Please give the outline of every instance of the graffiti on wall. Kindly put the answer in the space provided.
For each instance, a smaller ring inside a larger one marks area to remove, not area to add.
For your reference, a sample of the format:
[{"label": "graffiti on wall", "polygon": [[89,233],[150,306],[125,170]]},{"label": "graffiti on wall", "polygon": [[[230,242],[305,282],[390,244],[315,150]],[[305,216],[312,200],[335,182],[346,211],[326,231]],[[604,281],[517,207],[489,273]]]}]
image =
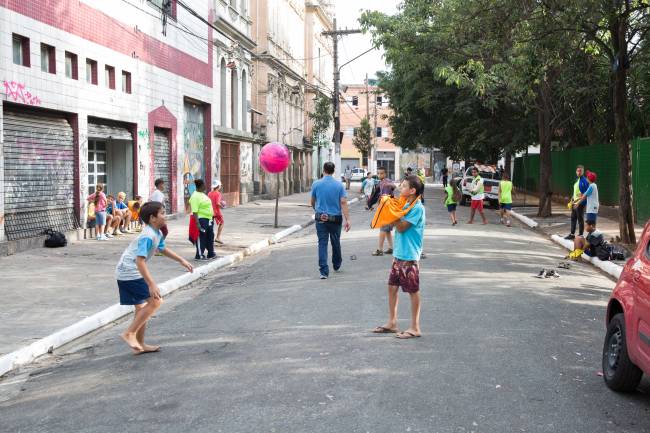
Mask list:
[{"label": "graffiti on wall", "polygon": [[182,166],[185,205],[187,209],[190,195],[195,191],[194,179],[203,179],[205,175],[204,162],[204,130],[203,107],[199,105],[185,102],[185,119],[183,133],[183,140],[184,152]]},{"label": "graffiti on wall", "polygon": [[243,181],[251,181],[253,180],[248,178],[252,175],[252,150],[251,145],[243,142],[240,146],[240,175]]},{"label": "graffiti on wall", "polygon": [[3,83],[7,97],[11,98],[13,101],[36,106],[41,105],[41,100],[36,96],[31,94],[29,91],[25,90],[25,84],[13,81],[9,82],[5,80]]}]

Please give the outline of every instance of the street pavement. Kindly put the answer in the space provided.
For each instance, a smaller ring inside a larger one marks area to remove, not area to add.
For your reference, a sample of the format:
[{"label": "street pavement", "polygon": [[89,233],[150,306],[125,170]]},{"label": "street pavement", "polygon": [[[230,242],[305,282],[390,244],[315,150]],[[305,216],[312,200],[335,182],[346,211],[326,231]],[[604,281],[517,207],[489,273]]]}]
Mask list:
[{"label": "street pavement", "polygon": [[[459,208],[460,226],[450,226],[439,189],[427,190],[426,258],[421,262],[422,338],[402,341],[388,335],[373,335],[368,330],[386,321],[386,283],[391,257],[371,257],[378,233],[369,229],[371,213],[353,205],[353,231],[343,235],[344,272],[318,280],[316,238],[313,226],[236,267],[213,274],[199,285],[172,294],[149,326],[148,341],[163,345],[161,353],[133,356],[117,335],[127,326],[125,322],[77,342],[27,370],[0,381],[0,432],[337,432],[650,432],[650,382],[646,377],[637,392],[625,396],[608,391],[599,375],[606,301],[615,283],[590,265],[577,263],[569,270],[559,270],[562,278],[541,280],[534,277],[542,267],[555,267],[565,252],[550,241],[518,225],[510,229],[497,224],[498,218],[490,211],[491,226],[465,225],[468,208]],[[408,328],[408,296],[400,294],[400,328]]]}]

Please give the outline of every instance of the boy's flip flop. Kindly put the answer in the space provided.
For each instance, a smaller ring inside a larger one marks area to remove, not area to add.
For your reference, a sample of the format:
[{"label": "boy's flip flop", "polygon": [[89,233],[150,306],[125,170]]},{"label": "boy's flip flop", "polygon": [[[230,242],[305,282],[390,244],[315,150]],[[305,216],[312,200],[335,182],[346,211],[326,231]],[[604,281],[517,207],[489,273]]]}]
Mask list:
[{"label": "boy's flip flop", "polygon": [[405,331],[405,332],[398,333],[396,336],[396,338],[400,339],[404,339],[419,338],[422,336],[413,333],[409,331]]},{"label": "boy's flip flop", "polygon": [[393,329],[384,327],[383,326],[379,326],[375,328],[374,328],[372,332],[375,333],[381,334],[392,333],[397,333],[398,331],[397,329]]}]

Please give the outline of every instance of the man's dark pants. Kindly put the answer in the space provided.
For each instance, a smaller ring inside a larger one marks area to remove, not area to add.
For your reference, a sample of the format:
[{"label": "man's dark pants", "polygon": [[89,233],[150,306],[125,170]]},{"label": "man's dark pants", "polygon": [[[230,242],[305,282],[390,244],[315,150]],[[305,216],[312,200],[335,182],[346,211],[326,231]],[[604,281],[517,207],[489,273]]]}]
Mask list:
[{"label": "man's dark pants", "polygon": [[584,216],[586,205],[587,204],[583,203],[576,208],[572,208],[571,217],[571,234],[575,234],[576,230],[576,225],[580,226],[579,227],[579,235],[583,235],[584,231]]},{"label": "man's dark pants", "polygon": [[328,256],[327,257],[328,247],[328,239],[332,245],[332,261],[334,270],[338,270],[342,264],[342,260],[340,242],[340,238],[342,227],[342,223],[326,222],[316,221],[316,229],[318,237],[319,267],[320,273],[323,275],[329,275]]}]

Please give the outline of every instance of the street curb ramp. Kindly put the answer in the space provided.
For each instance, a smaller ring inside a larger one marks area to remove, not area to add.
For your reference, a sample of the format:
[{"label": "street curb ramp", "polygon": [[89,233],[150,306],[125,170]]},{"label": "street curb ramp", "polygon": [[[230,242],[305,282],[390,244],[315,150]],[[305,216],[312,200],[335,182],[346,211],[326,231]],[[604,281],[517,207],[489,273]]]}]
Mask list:
[{"label": "street curb ramp", "polygon": [[[57,348],[109,324],[133,312],[132,307],[115,304],[107,308],[29,345],[0,357],[0,377],[21,366],[29,364],[44,354],[51,353]],[[160,293],[165,296],[206,276],[212,272],[226,267],[243,260],[245,257],[254,255],[262,251],[271,245],[313,223],[313,219],[304,225],[294,225],[273,235],[266,239],[253,243],[241,252],[222,257],[210,263],[195,269],[193,273],[186,273],[159,284]]]},{"label": "street curb ramp", "polygon": [[[591,257],[583,253],[581,257],[583,260],[592,264],[614,278],[618,280],[622,272],[623,267],[609,261],[602,261],[596,257]],[[573,251],[573,242],[569,240],[565,239],[558,235],[555,234],[550,236],[551,240],[568,250]],[[531,219],[512,210],[511,212],[513,216],[531,228],[535,229],[538,227],[538,223]]]},{"label": "street curb ramp", "polygon": [[[21,366],[26,365],[34,361],[39,357],[48,353],[52,353],[56,349],[81,337],[105,326],[133,312],[132,307],[115,304],[107,308],[61,330],[47,336],[25,347],[9,353],[0,357],[0,377]],[[315,223],[312,217],[309,221],[300,225],[294,225],[263,240],[253,243],[241,252],[222,257],[210,263],[195,269],[193,273],[186,273],[158,285],[162,295],[165,296],[206,276],[212,272],[226,267],[243,260],[246,257],[254,255],[285,238]],[[358,202],[359,198],[350,199],[349,204]]]}]

